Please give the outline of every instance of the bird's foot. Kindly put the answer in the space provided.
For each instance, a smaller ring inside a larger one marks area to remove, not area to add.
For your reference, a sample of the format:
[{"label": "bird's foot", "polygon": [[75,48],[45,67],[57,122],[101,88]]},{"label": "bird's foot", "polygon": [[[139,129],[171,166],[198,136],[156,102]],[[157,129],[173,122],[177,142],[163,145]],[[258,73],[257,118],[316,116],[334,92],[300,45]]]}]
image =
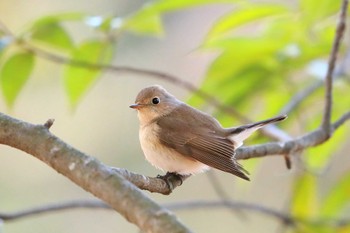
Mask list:
[{"label": "bird's foot", "polygon": [[182,185],[182,184],[184,180],[184,176],[173,172],[167,172],[166,174],[162,176],[163,175],[157,175],[157,178],[161,179],[165,181],[170,191],[171,191],[176,187]]}]

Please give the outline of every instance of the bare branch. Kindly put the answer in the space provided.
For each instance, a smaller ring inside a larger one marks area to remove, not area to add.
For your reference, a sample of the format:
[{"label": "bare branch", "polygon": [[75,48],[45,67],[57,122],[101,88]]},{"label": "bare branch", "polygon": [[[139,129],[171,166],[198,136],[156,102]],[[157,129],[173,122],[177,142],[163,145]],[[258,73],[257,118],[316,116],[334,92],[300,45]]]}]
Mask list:
[{"label": "bare branch", "polygon": [[54,119],[49,119],[45,122],[44,126],[48,129],[50,129],[54,122]]},{"label": "bare branch", "polygon": [[315,91],[322,86],[323,82],[324,81],[318,80],[309,86],[308,86],[304,89],[296,93],[284,107],[280,110],[280,114],[287,114],[291,112],[293,110],[304,100]]},{"label": "bare branch", "polygon": [[[322,127],[311,132],[299,137],[292,140],[287,141],[283,142],[275,142],[258,145],[251,146],[238,148],[235,155],[236,159],[247,159],[267,156],[268,155],[285,155],[294,152],[303,150],[307,148],[316,146],[323,143],[329,139],[329,137],[326,132]],[[331,125],[332,132],[339,128],[343,124],[350,119],[350,112],[347,112]]]},{"label": "bare branch", "polygon": [[0,144],[4,144],[26,152],[41,160],[59,172],[84,189],[107,203],[132,223],[136,224],[139,228],[146,232],[190,232],[176,217],[167,210],[155,203],[135,186],[124,178],[119,174],[92,157],[81,152],[70,146],[55,136],[43,125],[35,125],[15,119],[0,113]]},{"label": "bare branch", "polygon": [[332,131],[331,126],[332,99],[333,76],[333,73],[335,66],[340,44],[342,38],[346,27],[346,16],[348,5],[348,0],[343,0],[340,14],[339,21],[337,26],[335,40],[334,38],[331,54],[329,59],[329,63],[327,72],[325,80],[325,106],[322,124],[322,128],[323,128],[328,138],[330,136]]},{"label": "bare branch", "polygon": [[[290,216],[281,212],[256,204],[242,202],[228,201],[222,201],[192,201],[173,203],[164,205],[165,208],[175,211],[182,210],[187,210],[207,208],[227,208],[231,209],[235,211],[240,210],[245,210],[262,213],[262,214],[277,218],[277,219],[282,221],[289,225],[294,225],[295,220]],[[19,220],[23,218],[42,214],[56,212],[71,209],[85,208],[88,209],[104,209],[111,210],[112,208],[103,202],[98,200],[73,200],[73,201],[51,204],[44,205],[14,212],[8,213],[0,213],[0,219],[4,221],[12,221]]]},{"label": "bare branch", "polygon": [[229,208],[235,210],[248,210],[261,213],[267,215],[274,217],[282,221],[288,225],[295,225],[295,220],[289,215],[269,208],[261,205],[249,203],[242,202],[228,201],[230,200],[222,201],[191,201],[169,204],[165,205],[166,208],[176,211],[177,210],[191,209],[191,210],[195,209],[212,208]]},{"label": "bare branch", "polygon": [[106,209],[110,209],[112,208],[103,202],[98,200],[74,200],[76,201],[71,201],[53,204],[50,204],[18,211],[9,213],[1,213],[0,211],[0,219],[4,221],[11,221],[18,220],[22,218],[38,215],[46,213],[56,212],[71,209],[82,208],[86,208],[93,209],[91,208]]},{"label": "bare branch", "polygon": [[346,113],[342,116],[333,124],[333,128],[336,129],[338,128],[348,120],[350,119],[350,111]]}]

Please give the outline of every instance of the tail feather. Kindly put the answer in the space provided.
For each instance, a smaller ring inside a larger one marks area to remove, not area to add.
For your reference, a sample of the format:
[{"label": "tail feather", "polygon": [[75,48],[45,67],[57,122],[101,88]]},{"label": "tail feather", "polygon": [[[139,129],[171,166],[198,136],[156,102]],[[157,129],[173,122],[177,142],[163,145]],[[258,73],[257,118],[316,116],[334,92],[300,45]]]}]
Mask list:
[{"label": "tail feather", "polygon": [[229,137],[235,144],[236,148],[242,145],[244,140],[252,134],[253,132],[262,127],[269,124],[281,121],[287,118],[287,115],[283,115],[261,121],[233,128],[228,129]]}]

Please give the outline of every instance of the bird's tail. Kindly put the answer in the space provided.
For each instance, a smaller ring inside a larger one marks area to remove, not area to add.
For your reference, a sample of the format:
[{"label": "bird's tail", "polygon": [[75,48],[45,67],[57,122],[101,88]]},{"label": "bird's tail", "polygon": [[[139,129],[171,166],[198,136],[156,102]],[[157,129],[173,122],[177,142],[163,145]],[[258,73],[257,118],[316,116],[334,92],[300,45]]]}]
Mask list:
[{"label": "bird's tail", "polygon": [[269,124],[281,121],[287,118],[287,115],[282,115],[276,117],[261,121],[237,127],[228,129],[229,133],[229,137],[235,144],[236,148],[242,145],[244,140],[252,134],[253,132],[262,127]]}]

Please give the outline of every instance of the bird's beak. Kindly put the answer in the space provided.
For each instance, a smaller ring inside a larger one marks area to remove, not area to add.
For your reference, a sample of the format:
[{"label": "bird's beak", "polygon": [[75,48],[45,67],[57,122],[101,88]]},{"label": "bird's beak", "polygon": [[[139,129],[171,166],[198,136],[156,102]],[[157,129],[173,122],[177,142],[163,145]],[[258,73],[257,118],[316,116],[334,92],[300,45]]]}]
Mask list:
[{"label": "bird's beak", "polygon": [[141,105],[136,103],[137,104],[133,104],[128,107],[135,109],[139,109]]}]

